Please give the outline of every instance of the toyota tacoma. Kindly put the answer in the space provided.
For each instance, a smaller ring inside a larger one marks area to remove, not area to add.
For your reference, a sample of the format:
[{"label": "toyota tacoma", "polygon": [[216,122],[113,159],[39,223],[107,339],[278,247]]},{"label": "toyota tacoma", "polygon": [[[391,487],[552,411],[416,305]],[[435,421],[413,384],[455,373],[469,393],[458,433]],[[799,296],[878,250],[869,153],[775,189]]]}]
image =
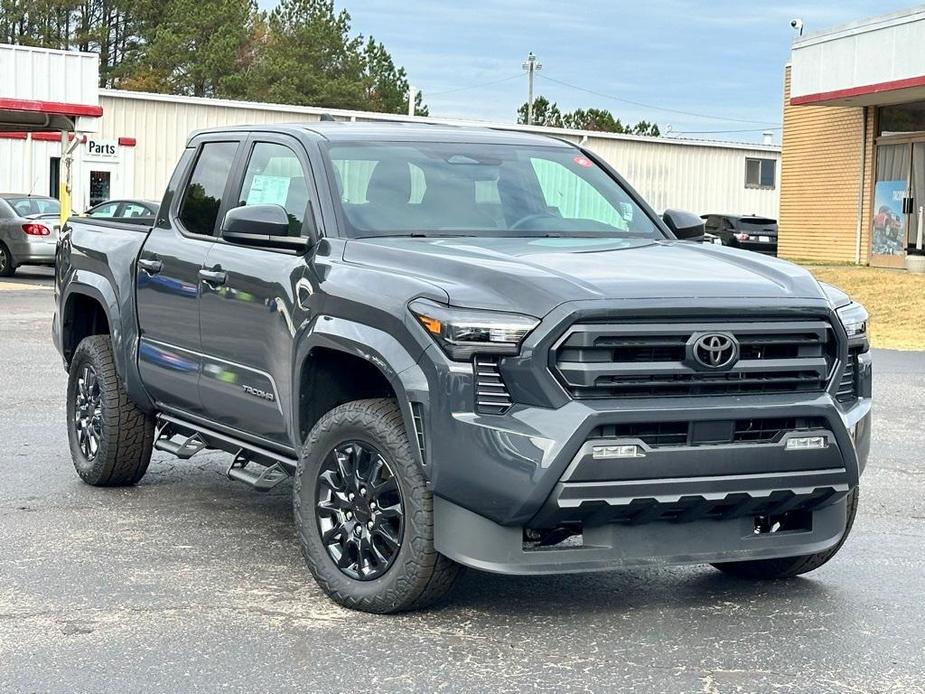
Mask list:
[{"label": "toyota tacoma", "polygon": [[57,248],[54,338],[68,373],[66,425],[77,474],[91,486],[133,485],[143,478],[154,448],[185,460],[205,449],[229,453],[228,477],[265,491],[291,478],[295,526],[308,567],[327,596],[350,608],[383,613],[420,608],[444,594],[464,567],[516,575],[596,571],[636,565],[707,563],[736,576],[760,579],[790,577],[820,567],[839,550],[851,529],[870,443],[871,369],[865,309],[798,266],[773,258],[701,243],[703,220],[678,210],[659,215],[597,154],[573,143],[532,134],[426,125],[320,123],[197,131],[188,141],[151,228],[112,220],[71,218]]}]

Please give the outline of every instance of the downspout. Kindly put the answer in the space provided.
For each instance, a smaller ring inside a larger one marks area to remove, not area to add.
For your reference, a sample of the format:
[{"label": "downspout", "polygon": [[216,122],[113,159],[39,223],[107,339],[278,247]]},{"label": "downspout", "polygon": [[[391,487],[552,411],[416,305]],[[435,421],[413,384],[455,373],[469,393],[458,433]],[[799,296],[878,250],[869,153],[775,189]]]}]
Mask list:
[{"label": "downspout", "polygon": [[860,170],[859,180],[855,252],[855,264],[860,266],[861,260],[861,249],[865,182],[866,172],[866,155],[867,139],[868,117],[868,107],[863,105],[862,110],[863,114],[860,162],[859,170]]}]

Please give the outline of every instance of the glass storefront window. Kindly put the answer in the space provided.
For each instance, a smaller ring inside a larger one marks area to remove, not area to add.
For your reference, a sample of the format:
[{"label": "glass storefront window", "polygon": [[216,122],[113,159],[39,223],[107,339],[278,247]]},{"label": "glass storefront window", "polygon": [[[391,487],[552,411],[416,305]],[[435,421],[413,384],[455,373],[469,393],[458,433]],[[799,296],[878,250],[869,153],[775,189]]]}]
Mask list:
[{"label": "glass storefront window", "polygon": [[925,132],[925,101],[898,105],[884,106],[879,109],[880,135],[893,135],[911,133]]}]

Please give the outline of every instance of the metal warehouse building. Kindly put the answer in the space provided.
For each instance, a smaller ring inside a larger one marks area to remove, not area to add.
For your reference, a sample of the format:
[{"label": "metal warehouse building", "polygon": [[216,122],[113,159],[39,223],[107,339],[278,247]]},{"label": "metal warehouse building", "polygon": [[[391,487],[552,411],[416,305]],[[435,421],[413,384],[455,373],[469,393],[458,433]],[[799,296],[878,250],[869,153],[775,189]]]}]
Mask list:
[{"label": "metal warehouse building", "polygon": [[[174,96],[99,89],[97,102],[103,111],[92,132],[77,133],[79,145],[73,153],[73,208],[79,212],[104,199],[127,197],[159,200],[189,132],[196,129],[221,125],[319,121],[323,113],[345,121],[409,121],[407,116]],[[736,213],[777,217],[779,196],[778,186],[780,149],[774,145],[647,137],[434,118],[413,118],[416,122],[535,131],[583,143],[617,168],[659,212],[671,207],[702,213]],[[58,195],[56,179],[60,169],[61,146],[59,133],[0,132],[0,191]],[[13,90],[27,91],[28,84],[47,84],[56,79],[46,68],[53,60],[18,60],[18,80],[8,81],[7,74],[0,74],[0,103],[18,98]],[[0,45],[0,55],[27,52],[49,55],[62,52]],[[90,95],[75,97],[96,104],[95,84]],[[5,73],[11,60],[0,63]]]},{"label": "metal warehouse building", "polygon": [[861,263],[884,267],[925,269],[921,250],[925,241],[925,24],[925,7],[919,7],[807,35],[794,41],[790,65],[786,68],[779,249],[782,255],[811,260]]}]

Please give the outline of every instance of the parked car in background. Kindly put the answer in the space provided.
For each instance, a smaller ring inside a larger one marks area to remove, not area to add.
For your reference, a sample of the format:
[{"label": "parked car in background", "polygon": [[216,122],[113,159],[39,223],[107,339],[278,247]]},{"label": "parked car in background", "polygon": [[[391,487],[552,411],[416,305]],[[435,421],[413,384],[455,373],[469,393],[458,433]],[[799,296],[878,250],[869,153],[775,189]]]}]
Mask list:
[{"label": "parked car in background", "polygon": [[12,276],[17,267],[24,264],[54,266],[56,245],[59,229],[60,204],[55,198],[22,194],[0,194],[0,277]]},{"label": "parked car in background", "polygon": [[155,201],[126,199],[124,200],[109,200],[98,204],[90,208],[85,212],[85,216],[96,218],[112,218],[130,222],[134,220],[143,220],[150,223],[156,215],[160,204]]},{"label": "parked car in background", "polygon": [[778,228],[776,220],[754,215],[738,215],[706,214],[701,216],[705,221],[704,243],[717,243],[716,237],[722,245],[754,251],[769,255],[777,255]]}]

